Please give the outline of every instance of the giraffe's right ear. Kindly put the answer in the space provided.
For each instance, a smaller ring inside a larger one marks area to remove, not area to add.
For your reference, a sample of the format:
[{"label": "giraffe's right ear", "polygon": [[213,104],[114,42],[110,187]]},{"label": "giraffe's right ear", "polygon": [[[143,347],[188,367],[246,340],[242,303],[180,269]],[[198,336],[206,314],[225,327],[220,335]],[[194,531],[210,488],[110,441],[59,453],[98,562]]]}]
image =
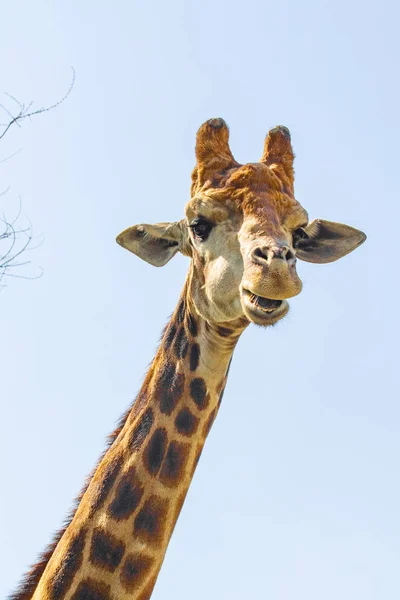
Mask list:
[{"label": "giraffe's right ear", "polygon": [[130,227],[119,234],[116,239],[118,244],[135,254],[140,258],[153,265],[159,267],[163,266],[179,251],[186,255],[190,255],[190,247],[188,241],[187,225],[185,220],[173,223],[160,223],[152,225],[146,224],[137,225]]}]

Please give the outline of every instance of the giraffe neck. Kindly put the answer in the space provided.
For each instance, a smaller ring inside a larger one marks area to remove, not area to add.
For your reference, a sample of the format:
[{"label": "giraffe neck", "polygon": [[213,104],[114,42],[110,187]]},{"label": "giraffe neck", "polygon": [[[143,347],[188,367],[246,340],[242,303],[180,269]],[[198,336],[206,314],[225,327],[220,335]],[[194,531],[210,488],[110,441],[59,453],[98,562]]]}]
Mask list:
[{"label": "giraffe neck", "polygon": [[200,316],[191,303],[185,286],[181,299],[164,333],[160,346],[137,398],[116,438],[98,465],[72,520],[52,553],[32,595],[20,596],[21,600],[123,600],[146,600],[150,598],[170,539],[206,439],[219,408],[234,347],[245,326],[240,322],[235,329],[212,325]]}]

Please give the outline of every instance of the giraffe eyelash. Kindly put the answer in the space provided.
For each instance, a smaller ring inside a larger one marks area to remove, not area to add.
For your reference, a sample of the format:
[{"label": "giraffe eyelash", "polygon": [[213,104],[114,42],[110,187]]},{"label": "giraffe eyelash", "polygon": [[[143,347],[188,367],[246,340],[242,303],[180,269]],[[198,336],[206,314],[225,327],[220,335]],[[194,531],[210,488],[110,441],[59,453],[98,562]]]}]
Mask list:
[{"label": "giraffe eyelash", "polygon": [[203,218],[199,217],[192,222],[189,226],[195,237],[201,241],[205,241],[208,237],[214,225],[207,220]]}]

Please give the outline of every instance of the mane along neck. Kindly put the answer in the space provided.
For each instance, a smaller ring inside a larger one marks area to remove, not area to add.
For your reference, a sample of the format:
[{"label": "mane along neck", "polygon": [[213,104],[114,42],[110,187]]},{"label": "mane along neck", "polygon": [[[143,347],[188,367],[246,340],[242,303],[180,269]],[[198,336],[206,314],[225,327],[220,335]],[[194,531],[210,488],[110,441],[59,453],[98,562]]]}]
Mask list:
[{"label": "mane along neck", "polygon": [[189,298],[186,284],[176,309],[163,334],[160,346],[146,376],[135,402],[123,417],[114,433],[109,438],[109,445],[77,501],[77,505],[64,527],[27,576],[11,600],[121,600],[125,598],[144,600],[150,598],[171,536],[207,437],[219,409],[234,348],[245,325],[239,322],[234,328],[211,324],[199,315]]}]

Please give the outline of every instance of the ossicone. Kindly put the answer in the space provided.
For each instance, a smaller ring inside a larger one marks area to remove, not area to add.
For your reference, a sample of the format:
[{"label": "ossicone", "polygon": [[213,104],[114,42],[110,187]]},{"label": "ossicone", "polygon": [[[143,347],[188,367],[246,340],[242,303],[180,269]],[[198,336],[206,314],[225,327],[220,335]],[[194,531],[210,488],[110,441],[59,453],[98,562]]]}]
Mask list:
[{"label": "ossicone", "polygon": [[281,125],[270,130],[265,140],[263,154],[261,158],[262,162],[278,173],[283,182],[290,192],[293,192],[294,176],[293,164],[294,160],[294,155],[291,143],[291,137],[289,129]]},{"label": "ossicone", "polygon": [[212,118],[202,124],[197,133],[195,150],[196,156],[196,166],[192,175],[194,191],[192,187],[192,193],[203,186],[206,181],[210,179],[216,174],[227,169],[240,166],[235,160],[229,146],[229,130],[225,121],[221,118]]}]

